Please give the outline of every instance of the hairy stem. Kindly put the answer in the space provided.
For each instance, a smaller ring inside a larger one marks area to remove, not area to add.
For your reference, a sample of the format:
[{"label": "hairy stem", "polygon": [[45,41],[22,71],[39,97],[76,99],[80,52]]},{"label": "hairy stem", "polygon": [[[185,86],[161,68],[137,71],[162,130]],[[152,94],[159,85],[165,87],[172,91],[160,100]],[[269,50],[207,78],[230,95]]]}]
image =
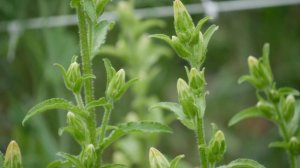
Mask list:
[{"label": "hairy stem", "polygon": [[[110,116],[112,109],[112,108],[105,107],[105,110],[101,125],[100,133],[99,138],[99,144],[101,145],[103,142],[105,137],[106,131],[107,126],[109,122]],[[99,149],[99,153],[98,156],[99,158],[97,164],[100,164],[98,165],[97,166],[97,167],[101,167],[102,159],[101,157],[102,155],[103,150],[101,149]]]},{"label": "hairy stem", "polygon": [[[89,41],[89,37],[91,32],[89,31],[91,26],[93,26],[88,20],[87,16],[86,16],[82,6],[79,6],[77,12],[79,24],[79,29],[80,45],[81,55],[83,67],[83,75],[92,75],[92,64],[90,59],[91,57],[91,52],[90,45],[92,45]],[[90,135],[91,141],[92,144],[96,145],[96,127],[95,114],[94,110],[90,110],[89,113],[88,123],[87,123]],[[93,89],[93,82],[91,78],[87,79],[86,79],[84,84],[85,102],[87,104],[94,100]]]},{"label": "hairy stem", "polygon": [[79,93],[74,93],[75,98],[77,103],[80,108],[84,108],[84,105],[81,94]]},{"label": "hairy stem", "polygon": [[203,118],[198,115],[197,114],[196,124],[197,128],[196,126],[196,132],[198,147],[200,158],[200,162],[201,168],[208,168],[207,158],[206,149],[204,148],[206,145],[205,138],[204,127]]}]

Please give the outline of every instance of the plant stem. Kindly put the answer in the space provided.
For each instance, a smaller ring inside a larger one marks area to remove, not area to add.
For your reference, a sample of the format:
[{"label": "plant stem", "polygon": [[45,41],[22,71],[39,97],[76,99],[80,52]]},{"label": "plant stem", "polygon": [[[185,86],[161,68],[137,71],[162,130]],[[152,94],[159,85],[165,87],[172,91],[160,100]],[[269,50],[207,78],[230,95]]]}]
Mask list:
[{"label": "plant stem", "polygon": [[79,93],[74,93],[74,94],[76,101],[80,108],[84,108],[84,105],[81,94]]},{"label": "plant stem", "polygon": [[[109,107],[105,107],[105,110],[101,125],[100,133],[99,138],[99,144],[101,145],[103,143],[105,136],[106,132],[106,128],[109,122],[110,116],[112,110],[113,109]],[[102,159],[101,157],[102,155],[103,150],[100,147],[98,156],[99,158],[97,164],[100,164],[98,165],[97,166],[97,167],[101,167]]]},{"label": "plant stem", "polygon": [[[92,75],[92,64],[90,59],[91,55],[91,47],[90,49],[91,44],[88,37],[91,37],[90,31],[89,31],[92,24],[88,21],[87,16],[86,16],[82,6],[80,5],[77,12],[79,24],[79,29],[80,45],[81,55],[83,67],[83,75]],[[88,111],[90,112],[88,122],[88,127],[92,144],[96,145],[96,129],[95,112],[92,110]],[[91,78],[87,79],[86,79],[84,84],[85,102],[87,104],[94,100],[93,89],[93,82]]]},{"label": "plant stem", "polygon": [[198,147],[200,158],[200,162],[201,168],[208,168],[207,158],[206,149],[204,147],[206,146],[205,137],[204,127],[203,118],[198,115],[200,114],[197,114],[196,125],[197,125],[196,129],[196,133],[197,139]]},{"label": "plant stem", "polygon": [[[282,132],[282,137],[284,140],[284,141],[288,143],[291,137],[291,135],[289,134],[287,126],[286,121],[285,121],[281,111],[279,110],[278,105],[274,104],[276,112],[279,118],[278,125],[280,132]],[[290,165],[290,168],[294,168],[298,167],[296,165],[296,156],[295,156],[288,150],[287,149],[287,153]]]}]

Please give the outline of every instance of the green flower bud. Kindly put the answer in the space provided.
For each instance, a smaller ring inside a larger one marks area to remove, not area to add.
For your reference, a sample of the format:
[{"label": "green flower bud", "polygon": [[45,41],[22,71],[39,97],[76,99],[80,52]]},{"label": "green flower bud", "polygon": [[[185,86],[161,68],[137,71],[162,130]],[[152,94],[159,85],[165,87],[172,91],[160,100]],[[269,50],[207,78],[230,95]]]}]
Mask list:
[{"label": "green flower bud", "polygon": [[172,36],[172,45],[174,49],[179,56],[184,59],[187,59],[191,57],[192,55],[192,54],[188,49],[187,47],[183,45],[179,39],[175,36]]},{"label": "green flower bud", "polygon": [[76,61],[72,63],[71,63],[67,71],[67,80],[72,83],[76,83],[79,78],[81,77],[80,66]]},{"label": "green flower bud", "polygon": [[87,135],[84,135],[88,132],[86,130],[86,126],[81,120],[81,119],[72,112],[69,111],[67,114],[67,122],[69,126],[70,129],[68,131],[69,133],[73,135],[73,136],[77,141],[77,142],[81,144],[85,141],[85,137],[87,137]]},{"label": "green flower bud", "polygon": [[24,167],[22,165],[22,159],[20,150],[18,145],[15,141],[11,141],[8,146],[6,151],[4,163],[4,167],[7,168],[20,168]]},{"label": "green flower bud", "polygon": [[189,87],[185,81],[179,78],[177,84],[178,95],[179,101],[183,109],[183,112],[190,118],[194,118],[197,112],[197,107],[195,105],[194,101],[194,97],[192,93],[191,92]]},{"label": "green flower bud", "polygon": [[97,161],[96,152],[95,148],[93,144],[88,144],[83,151],[82,155],[81,156],[81,160],[84,165],[84,167],[95,167],[94,162],[95,161]]},{"label": "green flower bud", "polygon": [[225,137],[222,131],[220,130],[218,130],[214,135],[211,140],[209,144],[209,155],[208,157],[211,162],[216,162],[220,161],[223,157],[225,152],[226,152],[226,148]]},{"label": "green flower bud", "polygon": [[260,110],[265,114],[266,114],[266,115],[271,117],[273,112],[275,111],[273,110],[275,110],[273,105],[267,102],[263,101],[259,101],[256,105],[256,107]]},{"label": "green flower bud", "polygon": [[292,137],[290,140],[289,144],[289,148],[292,154],[298,156],[296,155],[300,155],[300,144],[299,140],[295,137]]},{"label": "green flower bud", "polygon": [[176,33],[180,40],[187,42],[189,41],[193,32],[195,26],[191,17],[187,10],[180,0],[176,0],[173,2],[174,14],[174,21],[175,29]]},{"label": "green flower bud", "polygon": [[123,93],[123,88],[125,84],[125,71],[122,69],[120,69],[112,78],[110,82],[109,83],[106,93],[106,96],[114,100],[118,100],[121,96]]},{"label": "green flower bud", "polygon": [[192,68],[189,74],[189,85],[190,87],[193,91],[195,93],[198,95],[199,95],[204,92],[204,88],[206,83],[205,80],[204,75],[204,71],[199,71],[195,68]]},{"label": "green flower bud", "polygon": [[295,110],[295,99],[293,95],[288,95],[283,105],[283,114],[286,121],[290,121],[293,118]]},{"label": "green flower bud", "polygon": [[169,162],[168,161],[161,152],[156,149],[152,147],[151,147],[149,151],[149,157],[150,167],[153,168],[169,168],[170,166]]},{"label": "green flower bud", "polygon": [[255,71],[258,71],[258,66],[259,62],[255,57],[251,56],[249,56],[248,59],[248,65],[250,72],[252,75],[258,73]]}]

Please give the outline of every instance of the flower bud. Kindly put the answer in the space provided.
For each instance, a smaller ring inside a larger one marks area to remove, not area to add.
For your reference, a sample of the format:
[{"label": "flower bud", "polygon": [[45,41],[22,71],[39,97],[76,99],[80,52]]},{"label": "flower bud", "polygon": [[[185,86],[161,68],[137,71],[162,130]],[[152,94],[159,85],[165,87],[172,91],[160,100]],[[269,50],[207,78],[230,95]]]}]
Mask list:
[{"label": "flower bud", "polygon": [[259,101],[256,105],[257,108],[261,111],[268,116],[272,116],[272,114],[274,111],[275,110],[272,104],[269,103],[264,101]]},{"label": "flower bud", "polygon": [[120,69],[112,78],[110,82],[109,83],[106,93],[107,97],[112,99],[114,100],[118,100],[121,96],[123,93],[123,88],[125,84],[125,71],[122,69]]},{"label": "flower bud", "polygon": [[85,148],[82,154],[81,159],[81,160],[84,165],[84,167],[94,167],[95,165],[94,166],[94,161],[97,161],[96,152],[95,148],[93,144],[88,144]]},{"label": "flower bud", "polygon": [[22,162],[21,153],[18,145],[15,141],[11,141],[8,146],[6,151],[4,163],[4,167],[7,168],[22,168],[23,166],[22,167]]},{"label": "flower bud", "polygon": [[218,130],[214,135],[211,140],[209,144],[209,160],[213,162],[217,162],[221,160],[222,159],[225,152],[226,152],[226,148],[225,137],[222,131],[220,130]]},{"label": "flower bud", "polygon": [[185,81],[181,79],[178,79],[177,85],[178,95],[179,101],[183,109],[183,112],[190,118],[196,117],[195,116],[197,112],[197,107],[196,107],[194,102],[194,98],[191,92],[189,87]]},{"label": "flower bud", "polygon": [[258,74],[258,67],[259,61],[257,60],[258,59],[252,56],[249,56],[248,59],[248,64],[249,70],[251,75]]},{"label": "flower bud", "polygon": [[288,95],[284,103],[283,108],[283,114],[286,121],[290,121],[293,118],[295,110],[295,99],[293,95]]},{"label": "flower bud", "polygon": [[179,39],[175,36],[172,36],[172,45],[177,54],[178,54],[181,58],[186,59],[190,58],[192,56],[191,52],[187,49],[187,47],[183,45]]},{"label": "flower bud", "polygon": [[176,33],[180,40],[187,42],[189,41],[193,32],[194,28],[193,20],[185,7],[180,0],[176,0],[173,2],[174,14],[174,21],[175,29]]},{"label": "flower bud", "polygon": [[204,76],[204,71],[199,71],[195,68],[192,68],[189,75],[190,76],[189,85],[192,90],[198,95],[202,93],[204,89],[204,85],[206,84]]},{"label": "flower bud", "polygon": [[300,155],[300,144],[299,140],[295,137],[292,137],[290,140],[289,144],[289,148],[292,154],[298,156],[296,155]]},{"label": "flower bud", "polygon": [[73,84],[74,82],[74,85],[81,76],[80,67],[80,66],[75,60],[73,63],[71,63],[67,71],[67,80]]},{"label": "flower bud", "polygon": [[170,166],[169,162],[168,161],[161,152],[156,149],[152,147],[151,147],[149,151],[149,157],[150,167],[153,168],[169,168]]},{"label": "flower bud", "polygon": [[69,111],[67,114],[67,122],[71,130],[67,131],[74,137],[77,142],[81,144],[82,143],[85,141],[86,133],[86,126],[81,120],[81,119],[72,112]]}]

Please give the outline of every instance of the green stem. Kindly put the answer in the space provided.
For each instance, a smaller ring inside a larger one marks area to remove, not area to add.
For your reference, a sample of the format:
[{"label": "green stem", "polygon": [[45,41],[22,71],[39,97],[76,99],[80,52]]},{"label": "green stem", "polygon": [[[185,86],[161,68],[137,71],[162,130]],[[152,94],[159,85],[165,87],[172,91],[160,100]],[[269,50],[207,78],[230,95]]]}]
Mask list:
[{"label": "green stem", "polygon": [[196,123],[197,127],[196,128],[196,132],[198,147],[200,158],[200,162],[201,168],[208,168],[207,156],[205,147],[206,147],[205,137],[204,128],[203,118],[198,115],[197,116]]},{"label": "green stem", "polygon": [[84,108],[84,105],[81,94],[79,93],[74,93],[74,94],[76,101],[80,108]]},{"label": "green stem", "polygon": [[[89,37],[91,32],[89,30],[92,25],[88,20],[87,16],[86,16],[82,6],[79,6],[77,11],[79,24],[79,29],[80,45],[81,55],[83,67],[83,75],[92,75],[92,64],[90,59],[91,55],[90,45],[92,45],[89,41]],[[96,145],[96,123],[95,119],[96,119],[94,110],[91,110],[89,114],[88,123],[88,127],[92,144]],[[91,78],[87,78],[89,79],[86,79],[84,84],[85,102],[87,104],[92,101],[94,100],[93,93],[93,82]]]},{"label": "green stem", "polygon": [[[112,108],[105,107],[105,110],[101,125],[100,133],[99,138],[99,144],[101,145],[103,142],[105,137],[106,131],[107,126],[109,122],[110,116],[112,109]],[[101,157],[102,155],[103,150],[100,147],[98,156],[99,158],[97,164],[99,164],[95,167],[101,167],[102,159]]]},{"label": "green stem", "polygon": [[[290,139],[292,135],[290,135],[288,131],[287,124],[283,116],[281,111],[279,109],[277,104],[274,104],[276,112],[279,118],[278,125],[279,129],[282,134],[282,138],[283,138],[285,142],[289,143]],[[296,156],[295,156],[288,150],[287,149],[287,153],[290,165],[290,168],[294,168],[298,167],[295,165],[297,164],[296,160]]]}]

